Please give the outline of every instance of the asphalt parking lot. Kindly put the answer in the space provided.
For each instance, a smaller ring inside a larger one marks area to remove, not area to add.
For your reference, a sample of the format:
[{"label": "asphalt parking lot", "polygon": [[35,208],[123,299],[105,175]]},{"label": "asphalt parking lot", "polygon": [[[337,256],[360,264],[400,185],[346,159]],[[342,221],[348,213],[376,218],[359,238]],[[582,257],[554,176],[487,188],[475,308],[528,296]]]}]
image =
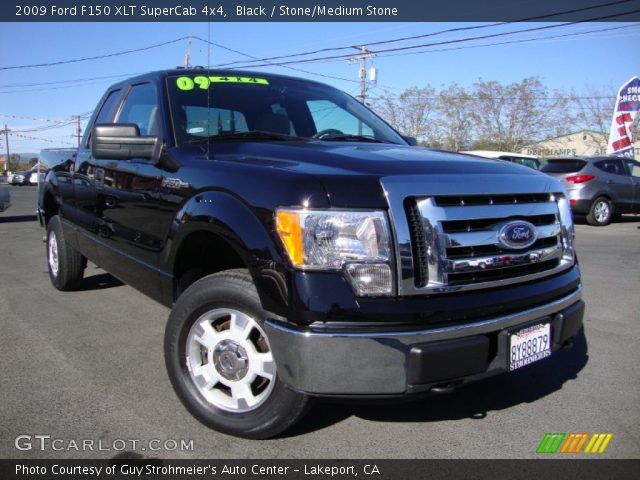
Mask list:
[{"label": "asphalt parking lot", "polygon": [[[267,441],[244,441],[208,430],[188,414],[173,393],[164,367],[162,341],[168,310],[89,264],[83,291],[62,294],[49,285],[42,232],[34,215],[36,188],[2,187],[12,189],[13,207],[0,215],[0,453],[0,458],[108,458],[120,453],[118,439],[126,441],[126,448],[140,455],[185,458],[536,458],[535,450],[546,432],[611,432],[614,436],[602,458],[640,458],[640,217],[626,217],[620,222],[604,228],[577,225],[577,246],[582,268],[587,306],[584,335],[572,348],[517,372],[464,387],[450,395],[432,397],[409,403],[365,405],[318,402],[304,420],[284,437]],[[62,450],[41,449],[35,440],[32,449],[16,450],[15,439],[20,435],[50,435]],[[150,447],[159,448],[167,439],[192,441],[193,450],[172,450],[173,442],[158,451],[143,447],[151,440],[161,440]],[[78,452],[72,445],[94,439],[94,451]],[[98,439],[103,447],[111,450],[97,450]],[[139,440],[134,449],[130,440]]]}]

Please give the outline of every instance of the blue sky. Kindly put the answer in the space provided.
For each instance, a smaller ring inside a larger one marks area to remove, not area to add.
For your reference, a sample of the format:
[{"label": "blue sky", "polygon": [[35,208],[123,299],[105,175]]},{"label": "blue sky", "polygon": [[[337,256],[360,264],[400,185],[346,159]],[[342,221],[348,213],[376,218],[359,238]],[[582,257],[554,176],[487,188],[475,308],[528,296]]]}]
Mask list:
[{"label": "blue sky", "polygon": [[[494,39],[433,48],[438,49],[559,35],[626,26],[622,29],[530,42],[397,56],[377,56],[371,62],[378,68],[378,85],[370,94],[379,94],[385,87],[398,94],[406,87],[431,85],[437,88],[455,82],[467,87],[480,79],[511,83],[532,75],[541,78],[550,88],[585,92],[589,86],[609,89],[612,96],[621,84],[640,71],[637,48],[640,38],[640,24],[610,23],[590,23],[502,37]],[[3,23],[0,28],[3,40],[0,52],[0,67],[41,63],[105,54],[152,45],[192,34],[256,57],[282,55],[327,47],[365,44],[376,41],[428,33],[472,24],[422,23],[211,23]],[[17,131],[46,126],[92,110],[106,87],[118,79],[108,79],[71,83],[53,83],[73,79],[132,74],[182,65],[187,47],[187,40],[150,50],[111,58],[47,67],[0,70],[0,122]],[[258,70],[288,74],[315,79],[335,86],[352,94],[357,94],[358,67],[343,60],[292,66],[309,71],[345,78],[352,81],[335,80],[277,67],[265,67]],[[21,135],[49,140],[36,140],[10,135],[11,152],[36,152],[42,148],[73,145],[73,125]],[[536,23],[521,23],[455,33],[390,45],[399,46],[516,30],[552,24]],[[244,59],[239,55],[213,47],[211,53],[211,65]],[[192,64],[207,65],[207,45],[194,40],[191,54]],[[4,154],[4,137],[0,150]]]}]

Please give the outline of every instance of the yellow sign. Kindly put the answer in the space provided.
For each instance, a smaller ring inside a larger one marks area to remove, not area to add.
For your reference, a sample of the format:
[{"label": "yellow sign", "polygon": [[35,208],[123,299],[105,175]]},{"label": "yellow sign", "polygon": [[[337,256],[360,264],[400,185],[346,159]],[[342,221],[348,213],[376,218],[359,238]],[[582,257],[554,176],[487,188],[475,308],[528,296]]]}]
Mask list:
[{"label": "yellow sign", "polygon": [[181,90],[187,91],[192,90],[197,86],[201,89],[205,90],[209,88],[212,83],[240,83],[245,84],[268,85],[269,83],[267,79],[255,77],[233,76],[204,76],[201,75],[192,77],[183,76],[176,78],[176,85]]}]

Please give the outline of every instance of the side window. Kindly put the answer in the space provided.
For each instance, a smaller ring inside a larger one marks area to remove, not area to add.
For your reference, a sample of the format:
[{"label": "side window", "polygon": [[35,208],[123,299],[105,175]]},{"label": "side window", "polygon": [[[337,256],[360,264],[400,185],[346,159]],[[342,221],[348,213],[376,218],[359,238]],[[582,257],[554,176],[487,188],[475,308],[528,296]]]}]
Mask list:
[{"label": "side window", "polygon": [[338,130],[345,134],[354,135],[364,135],[373,136],[375,132],[368,126],[363,124],[353,115],[343,108],[328,100],[312,100],[306,102],[315,125],[316,133],[325,130]]},{"label": "side window", "polygon": [[[98,114],[95,119],[94,124],[105,123],[113,123],[113,120],[120,102],[122,91],[120,89],[110,92],[102,104]],[[89,132],[86,138],[84,146],[88,147],[91,141]]]},{"label": "side window", "polygon": [[597,168],[603,171],[611,174],[620,175],[626,175],[625,170],[624,172],[623,166],[620,160],[603,160],[595,164]]},{"label": "side window", "polygon": [[112,123],[118,106],[121,95],[121,90],[113,90],[108,96],[105,100],[96,118],[95,123]]},{"label": "side window", "polygon": [[126,98],[117,120],[118,123],[132,123],[138,125],[141,135],[160,135],[158,104],[156,89],[152,84],[147,83],[133,86]]},{"label": "side window", "polygon": [[635,161],[631,160],[627,160],[627,165],[630,173],[632,177],[640,178],[640,162]]}]

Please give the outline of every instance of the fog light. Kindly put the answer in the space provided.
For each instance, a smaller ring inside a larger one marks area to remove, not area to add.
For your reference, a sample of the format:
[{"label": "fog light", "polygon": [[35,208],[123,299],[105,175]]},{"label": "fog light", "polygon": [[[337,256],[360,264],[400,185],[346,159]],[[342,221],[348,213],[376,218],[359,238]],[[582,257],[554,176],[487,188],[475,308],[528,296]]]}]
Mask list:
[{"label": "fog light", "polygon": [[390,265],[384,264],[348,264],[346,267],[347,276],[351,283],[357,296],[364,296],[392,295],[392,278]]}]

